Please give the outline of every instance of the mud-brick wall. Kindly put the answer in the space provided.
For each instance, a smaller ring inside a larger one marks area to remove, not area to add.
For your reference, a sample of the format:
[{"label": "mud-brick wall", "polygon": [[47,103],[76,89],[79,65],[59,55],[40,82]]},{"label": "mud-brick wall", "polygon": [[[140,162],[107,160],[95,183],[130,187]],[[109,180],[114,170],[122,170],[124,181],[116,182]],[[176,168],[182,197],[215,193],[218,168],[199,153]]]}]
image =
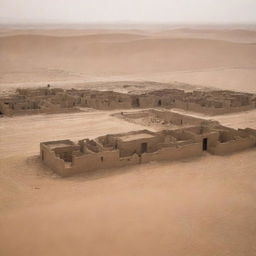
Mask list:
[{"label": "mud-brick wall", "polygon": [[169,96],[161,96],[161,105],[164,107],[173,107],[174,105],[174,99],[168,95]]},{"label": "mud-brick wall", "polygon": [[156,107],[158,106],[158,102],[160,99],[160,97],[152,96],[140,96],[139,99],[139,107],[144,108]]},{"label": "mud-brick wall", "polygon": [[55,153],[47,148],[47,147],[42,144],[40,144],[40,156],[42,161],[49,167],[54,171],[60,175],[63,175],[64,173],[64,160],[60,159],[61,158],[56,157]]},{"label": "mud-brick wall", "polygon": [[254,104],[251,104],[249,105],[237,107],[231,107],[229,110],[230,113],[233,113],[238,112],[251,110],[255,108]]},{"label": "mud-brick wall", "polygon": [[138,164],[140,161],[139,157],[135,154],[129,157],[119,158],[119,152],[120,151],[117,150],[113,151],[105,151],[97,153],[91,154],[86,154],[78,157],[74,157],[73,159],[72,168],[68,169],[66,169],[66,176],[76,173],[86,172],[100,169],[111,168],[121,167],[131,165]]},{"label": "mud-brick wall", "polygon": [[11,116],[13,113],[14,112],[10,109],[9,105],[3,104],[5,103],[0,103],[0,112],[5,115],[7,116]]},{"label": "mud-brick wall", "polygon": [[184,115],[176,113],[165,111],[151,110],[151,112],[157,116],[159,118],[166,121],[171,122],[176,125],[198,125],[205,121],[204,119],[197,118]]},{"label": "mud-brick wall", "polygon": [[182,116],[183,124],[186,125],[198,125],[205,121],[206,120],[198,118],[187,116]]},{"label": "mud-brick wall", "polygon": [[212,132],[207,134],[207,136],[202,136],[202,141],[203,139],[203,138],[207,138],[208,140],[208,147],[215,146],[218,142],[219,136],[219,132],[215,131],[217,132]]},{"label": "mud-brick wall", "polygon": [[60,158],[66,161],[70,161],[71,163],[72,159],[72,152],[76,150],[80,150],[80,146],[76,145],[69,145],[71,146],[59,147],[54,149],[55,154],[57,154],[61,157]]},{"label": "mud-brick wall", "polygon": [[213,112],[214,108],[200,106],[202,105],[195,103],[187,103],[187,110],[195,112],[203,113],[211,115],[215,114]]},{"label": "mud-brick wall", "polygon": [[131,156],[127,157],[123,157],[119,158],[119,163],[117,164],[121,167],[124,167],[125,166],[139,164],[141,161],[141,157],[138,156],[138,154],[134,154]]},{"label": "mud-brick wall", "polygon": [[[220,115],[226,113],[232,113],[244,111],[250,110],[254,108],[253,104],[247,105],[248,106],[233,107],[229,107],[229,106],[221,108],[209,107],[204,107],[198,104],[194,103],[188,103],[188,105],[187,110],[196,112],[203,113],[210,115]],[[185,108],[180,107],[183,109]],[[177,108],[179,108],[178,106]]]},{"label": "mud-brick wall", "polygon": [[128,109],[132,108],[131,101],[132,100],[121,100],[120,102],[117,100],[113,101],[110,101],[109,109]]},{"label": "mud-brick wall", "polygon": [[191,143],[193,144],[188,144],[181,147],[169,147],[163,148],[156,152],[152,153],[148,153],[142,154],[141,159],[142,157],[141,161],[142,163],[146,163],[152,161],[158,161],[167,160],[165,161],[171,160],[169,161],[192,157],[199,156],[202,154],[202,147],[201,143]]},{"label": "mud-brick wall", "polygon": [[85,154],[81,156],[73,157],[72,169],[71,172],[74,173],[84,172],[98,169],[109,168],[113,167],[118,166],[119,158],[119,151],[103,151],[103,152],[87,154]]},{"label": "mud-brick wall", "polygon": [[248,135],[248,134],[252,135],[256,137],[256,129],[248,128],[244,129],[238,129],[238,132]]},{"label": "mud-brick wall", "polygon": [[159,136],[159,137],[148,138],[135,140],[135,141],[124,142],[122,141],[118,141],[118,148],[120,151],[120,156],[122,157],[129,156],[135,153],[140,154],[141,154],[141,144],[143,143],[147,143],[147,148],[148,152],[152,152],[157,150],[157,144],[163,142],[163,138]]},{"label": "mud-brick wall", "polygon": [[181,109],[188,110],[188,103],[180,100],[175,100],[174,105],[175,108],[180,108]]},{"label": "mud-brick wall", "polygon": [[127,118],[136,119],[147,117],[150,115],[150,112],[142,111],[138,111],[140,112],[125,112],[123,116]]},{"label": "mud-brick wall", "polygon": [[235,140],[228,141],[223,143],[217,143],[217,145],[209,148],[208,151],[213,154],[219,155],[223,155],[232,153],[234,152],[243,150],[255,146],[255,138],[251,137],[247,137],[249,138],[243,138]]},{"label": "mud-brick wall", "polygon": [[219,137],[219,132],[217,131],[215,132],[210,132],[205,134],[199,135],[194,135],[195,142],[196,141],[201,143],[201,144],[203,143],[203,139],[206,138],[208,139],[208,147],[210,147],[214,146],[218,143]]},{"label": "mud-brick wall", "polygon": [[151,110],[151,111],[155,116],[156,114],[156,117],[167,122],[170,122],[176,125],[182,125],[182,116],[178,114],[165,111],[163,111]]}]

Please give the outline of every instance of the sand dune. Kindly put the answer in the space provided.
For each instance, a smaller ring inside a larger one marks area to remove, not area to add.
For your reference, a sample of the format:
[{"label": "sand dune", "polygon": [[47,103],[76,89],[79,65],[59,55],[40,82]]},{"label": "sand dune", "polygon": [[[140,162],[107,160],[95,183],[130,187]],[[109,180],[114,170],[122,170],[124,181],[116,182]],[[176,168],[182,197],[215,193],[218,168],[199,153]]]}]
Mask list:
[{"label": "sand dune", "polygon": [[[99,36],[57,37],[26,35],[1,38],[1,68],[8,69],[14,66],[22,68],[22,63],[31,64],[27,68],[39,67],[47,69],[62,67],[74,71],[83,71],[85,74],[90,72],[90,66],[105,68],[102,72],[110,70],[126,74],[131,72],[156,71],[165,71],[182,70],[215,67],[255,67],[256,63],[255,59],[256,45],[241,44],[215,40],[195,39],[172,39],[146,38],[125,36],[116,35],[108,36]],[[149,61],[140,66],[145,60]],[[123,64],[122,68],[116,64]],[[91,69],[95,72],[99,74],[99,71]]]},{"label": "sand dune", "polygon": [[[243,84],[241,88],[251,91],[255,89],[256,73],[256,47],[254,43],[255,32],[241,30],[227,31],[227,37],[230,33],[233,38],[250,39],[252,43],[230,42],[221,35],[226,35],[225,31],[181,30],[167,31],[141,33],[128,31],[120,32],[112,31],[93,33],[93,31],[87,34],[80,35],[62,36],[27,34],[12,36],[0,36],[0,86],[10,83],[69,81],[84,81],[101,79],[109,80],[128,79],[126,80],[151,79],[155,81],[163,81],[167,82],[174,81],[197,83],[203,85],[226,88],[228,87],[237,89],[236,80]],[[223,73],[235,69],[235,77],[223,75]],[[205,75],[205,73],[211,74],[212,70],[214,75]]]},{"label": "sand dune", "polygon": [[256,32],[253,28],[253,30],[240,29],[236,28],[232,29],[205,29],[181,28],[171,30],[159,32],[160,36],[166,35],[164,36],[183,38],[195,38],[221,40],[243,43],[255,43],[256,41]]}]

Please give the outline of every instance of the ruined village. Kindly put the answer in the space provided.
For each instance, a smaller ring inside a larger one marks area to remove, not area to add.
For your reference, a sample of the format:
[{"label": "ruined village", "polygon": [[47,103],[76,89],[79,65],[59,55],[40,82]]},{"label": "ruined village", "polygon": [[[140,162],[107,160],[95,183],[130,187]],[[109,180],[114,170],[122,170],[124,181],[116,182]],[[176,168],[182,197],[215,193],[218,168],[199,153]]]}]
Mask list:
[{"label": "ruined village", "polygon": [[250,0],[91,0],[57,0],[0,0],[0,256],[256,256],[256,42],[256,0]]},{"label": "ruined village", "polygon": [[250,110],[256,108],[256,95],[251,93],[219,90],[205,91],[193,91],[189,92],[179,89],[171,89],[155,90],[145,93],[138,94],[132,93],[121,93],[113,91],[104,91],[88,90],[70,89],[66,90],[59,88],[52,88],[48,87],[35,89],[17,89],[16,93],[4,97],[0,97],[0,114],[9,116],[23,114],[50,113],[66,112],[76,110],[76,107],[87,107],[95,109],[107,110],[116,109],[149,108],[161,107],[170,109],[175,108],[212,115],[223,114]]},{"label": "ruined village", "polygon": [[148,126],[154,126],[157,131],[139,130],[118,134],[106,134],[94,139],[87,138],[74,142],[68,139],[56,141],[40,142],[40,159],[55,172],[62,176],[69,176],[77,173],[88,172],[95,170],[112,168],[146,163],[152,161],[168,161],[199,156],[206,152],[218,155],[225,155],[256,146],[256,130],[249,128],[236,130],[222,125],[216,121],[194,117],[188,114],[176,113],[175,109],[183,110],[188,113],[199,113],[211,116],[251,110],[256,108],[256,94],[219,90],[205,91],[201,90],[189,91],[178,89],[166,89],[137,93],[123,93],[112,91],[99,91],[93,90],[52,88],[49,86],[32,89],[17,89],[14,94],[0,98],[0,114],[8,117],[20,115],[45,113],[49,114],[78,112],[86,109],[107,110],[126,110],[111,115],[128,122],[133,122]]}]

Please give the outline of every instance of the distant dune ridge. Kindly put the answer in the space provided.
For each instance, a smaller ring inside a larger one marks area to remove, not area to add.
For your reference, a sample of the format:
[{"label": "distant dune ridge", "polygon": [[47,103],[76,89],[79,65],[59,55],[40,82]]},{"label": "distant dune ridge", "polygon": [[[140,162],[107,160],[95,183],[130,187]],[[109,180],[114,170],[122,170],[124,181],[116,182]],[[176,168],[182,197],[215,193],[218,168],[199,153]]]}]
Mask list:
[{"label": "distant dune ridge", "polygon": [[141,30],[42,30],[30,30],[12,31],[0,30],[0,86],[23,83],[67,81],[93,81],[98,79],[105,80],[129,80],[134,81],[143,79],[164,82],[177,81],[237,90],[255,91],[256,73],[256,31],[240,29],[182,29],[158,30],[153,29],[145,31]]}]

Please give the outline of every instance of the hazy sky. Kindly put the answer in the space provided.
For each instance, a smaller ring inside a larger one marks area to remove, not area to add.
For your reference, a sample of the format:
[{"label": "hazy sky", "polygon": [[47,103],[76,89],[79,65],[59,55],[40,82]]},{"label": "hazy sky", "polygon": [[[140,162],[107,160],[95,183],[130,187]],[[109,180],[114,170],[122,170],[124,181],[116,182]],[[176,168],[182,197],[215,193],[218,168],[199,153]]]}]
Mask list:
[{"label": "hazy sky", "polygon": [[256,23],[256,0],[0,0],[0,22],[20,22],[71,23],[83,23],[94,22],[102,23],[106,22],[111,23],[117,22],[162,23]]}]

